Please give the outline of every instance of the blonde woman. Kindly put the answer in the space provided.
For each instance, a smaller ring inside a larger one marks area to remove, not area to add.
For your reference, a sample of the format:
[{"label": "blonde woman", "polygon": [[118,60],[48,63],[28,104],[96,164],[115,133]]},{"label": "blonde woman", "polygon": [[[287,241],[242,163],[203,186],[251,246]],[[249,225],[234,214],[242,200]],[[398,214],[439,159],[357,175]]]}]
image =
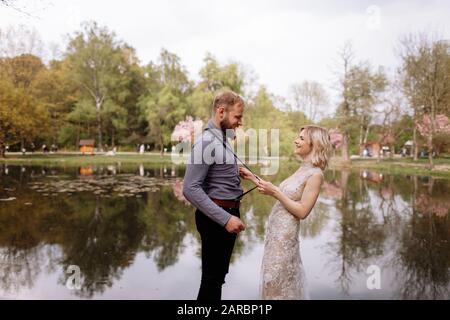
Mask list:
[{"label": "blonde woman", "polygon": [[299,135],[295,141],[295,153],[301,157],[303,161],[300,167],[296,172],[281,183],[279,187],[261,179],[260,181],[244,167],[240,169],[241,177],[254,182],[258,187],[259,193],[273,197],[277,200],[267,220],[264,253],[262,262],[260,292],[262,299],[308,299],[309,295],[307,291],[304,271],[300,255],[299,240],[299,222],[308,216],[316,203],[323,180],[323,172],[327,166],[331,147],[330,138],[326,129],[315,126],[306,126],[300,129]]}]

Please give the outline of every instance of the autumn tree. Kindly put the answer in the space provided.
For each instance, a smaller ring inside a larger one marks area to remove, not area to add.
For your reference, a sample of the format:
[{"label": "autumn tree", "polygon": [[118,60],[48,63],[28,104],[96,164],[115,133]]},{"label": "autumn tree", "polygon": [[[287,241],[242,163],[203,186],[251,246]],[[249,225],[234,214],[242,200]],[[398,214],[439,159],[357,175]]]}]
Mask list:
[{"label": "autumn tree", "polygon": [[[46,133],[48,139],[54,144],[62,143],[60,135],[64,130],[67,125],[67,116],[74,107],[80,95],[79,90],[75,84],[71,81],[70,68],[69,64],[67,60],[60,61],[56,60],[51,60],[47,68],[38,74],[36,78],[36,82],[34,90],[37,96],[41,99],[43,104],[49,115],[49,129]],[[76,145],[78,141],[72,141]]]},{"label": "autumn tree", "polygon": [[[39,35],[36,30],[20,25],[15,27],[11,26],[0,30],[0,88],[1,92],[0,97],[0,154],[4,157],[5,149],[5,144],[15,144],[20,142],[23,149],[26,140],[31,141],[38,135],[42,133],[42,129],[37,132],[36,126],[41,120],[41,129],[45,128],[46,122],[46,111],[38,112],[42,107],[35,94],[34,87],[37,82],[36,79],[41,72],[45,70],[45,66],[41,60],[37,55],[41,55],[43,51],[43,43]],[[3,1],[2,3],[9,6],[14,1]]]},{"label": "autumn tree", "polygon": [[4,145],[6,141],[10,144],[20,143],[23,150],[26,142],[31,142],[46,130],[48,123],[48,114],[43,102],[35,92],[35,88],[39,74],[45,71],[45,67],[40,58],[29,54],[24,54],[13,58],[4,58],[0,59],[0,78],[2,82],[1,106],[0,131],[2,132],[0,138],[0,144]]},{"label": "autumn tree", "polygon": [[9,81],[3,77],[0,76],[0,157],[5,157],[6,145],[9,142],[15,137],[18,136],[18,124],[20,120],[20,115],[17,108],[14,106],[19,103],[15,93],[15,89],[11,81]]}]

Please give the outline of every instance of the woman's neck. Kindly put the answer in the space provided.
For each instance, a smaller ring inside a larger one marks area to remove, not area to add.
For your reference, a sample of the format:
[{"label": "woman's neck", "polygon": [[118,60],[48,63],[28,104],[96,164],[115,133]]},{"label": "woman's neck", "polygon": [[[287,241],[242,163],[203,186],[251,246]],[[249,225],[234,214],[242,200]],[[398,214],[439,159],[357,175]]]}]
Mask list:
[{"label": "woman's neck", "polygon": [[306,156],[302,157],[302,163],[312,163],[311,154],[307,154]]},{"label": "woman's neck", "polygon": [[314,167],[314,166],[311,161],[306,162],[304,161],[303,161],[300,166],[302,168],[307,168]]}]

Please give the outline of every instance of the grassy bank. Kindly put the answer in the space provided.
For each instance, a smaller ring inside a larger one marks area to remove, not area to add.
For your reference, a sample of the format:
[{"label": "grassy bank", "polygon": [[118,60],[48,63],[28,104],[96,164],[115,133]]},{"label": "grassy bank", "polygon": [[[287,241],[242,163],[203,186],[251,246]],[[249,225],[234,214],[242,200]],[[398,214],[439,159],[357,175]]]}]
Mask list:
[{"label": "grassy bank", "polygon": [[345,168],[354,169],[371,169],[396,174],[411,174],[432,176],[450,178],[450,159],[446,158],[434,159],[434,167],[431,171],[428,167],[428,159],[420,159],[417,161],[407,158],[397,158],[393,159],[381,159],[378,163],[376,159],[352,159],[350,163],[341,161],[340,159],[332,159],[331,168],[341,169]]},{"label": "grassy bank", "polygon": [[62,154],[48,154],[36,153],[34,154],[25,155],[17,154],[8,154],[6,158],[0,158],[0,163],[4,163],[12,165],[51,165],[74,166],[99,165],[102,164],[115,164],[119,163],[124,164],[172,164],[172,162],[170,154],[162,157],[158,154],[149,153],[142,155],[134,153],[121,153],[114,156],[98,155]]},{"label": "grassy bank", "polygon": [[[38,153],[25,155],[17,154],[8,154],[5,159],[0,158],[0,164],[3,163],[13,165],[46,165],[79,166],[109,164],[148,164],[173,164],[171,155],[167,154],[161,157],[159,153],[147,153],[142,155],[131,152],[129,153],[120,153],[115,156],[97,155],[92,156],[73,153],[55,154],[46,154]],[[428,159],[420,159],[416,162],[408,158],[383,159],[378,162],[374,159],[354,159],[350,162],[342,162],[340,158],[335,158],[331,160],[330,168],[335,169],[369,169],[378,170],[389,173],[400,174],[410,174],[429,175],[450,178],[450,158],[445,158],[435,159],[435,166],[433,170],[428,169]],[[290,160],[282,159],[280,165]]]}]

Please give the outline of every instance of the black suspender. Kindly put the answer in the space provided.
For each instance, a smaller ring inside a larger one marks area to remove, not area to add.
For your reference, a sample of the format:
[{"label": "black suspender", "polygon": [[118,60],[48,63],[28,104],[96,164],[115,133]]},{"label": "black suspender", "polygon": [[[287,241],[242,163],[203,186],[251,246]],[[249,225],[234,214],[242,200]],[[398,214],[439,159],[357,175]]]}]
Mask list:
[{"label": "black suspender", "polygon": [[[225,149],[230,151],[233,155],[235,159],[240,161],[244,167],[250,171],[257,179],[258,180],[260,180],[260,178],[255,174],[253,172],[234,152],[232,149],[227,146],[225,141],[223,140],[222,139],[222,143]],[[258,187],[256,185],[255,187],[243,193],[238,197],[234,200],[238,201],[242,199],[246,194],[252,191]],[[212,129],[211,131],[210,128],[207,128],[203,131],[205,131],[209,130],[212,135],[217,139],[220,141],[220,137],[219,139]]]}]

